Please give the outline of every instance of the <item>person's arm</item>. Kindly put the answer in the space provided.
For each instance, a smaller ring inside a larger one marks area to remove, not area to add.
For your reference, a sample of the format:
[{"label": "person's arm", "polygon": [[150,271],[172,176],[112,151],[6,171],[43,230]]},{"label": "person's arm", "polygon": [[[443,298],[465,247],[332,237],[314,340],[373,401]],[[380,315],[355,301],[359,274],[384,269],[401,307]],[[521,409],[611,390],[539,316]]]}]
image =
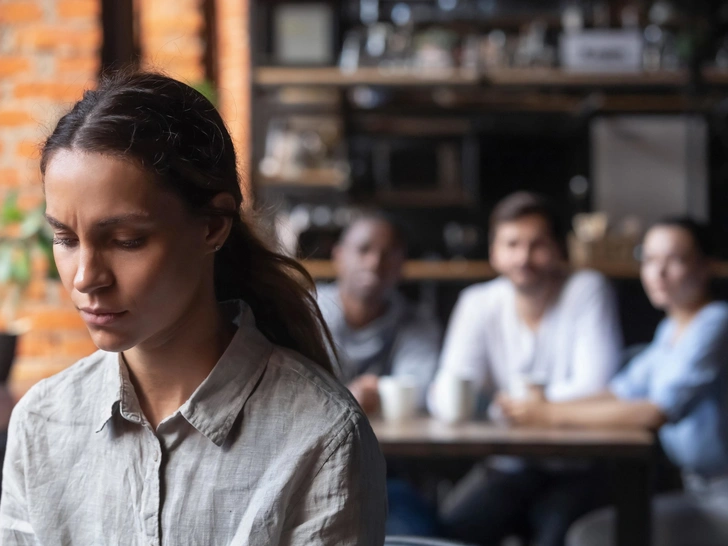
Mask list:
[{"label": "person's arm", "polygon": [[574,316],[573,330],[569,333],[574,344],[571,359],[570,373],[567,379],[549,384],[546,394],[550,401],[567,401],[591,396],[604,390],[612,377],[616,373],[620,358],[622,346],[621,332],[614,293],[605,278],[595,276],[588,279],[579,298],[573,304],[579,306]]},{"label": "person's arm", "polygon": [[429,411],[436,417],[440,414],[437,393],[438,378],[446,374],[471,380],[479,388],[487,388],[489,381],[488,358],[484,333],[485,328],[483,312],[487,306],[487,302],[482,302],[479,293],[466,290],[460,297],[452,313],[446,334],[440,359],[438,372],[429,390],[427,402]]},{"label": "person's arm", "polygon": [[347,384],[347,387],[363,410],[368,415],[372,415],[379,411],[380,407],[380,399],[378,391],[379,376],[372,374],[364,374],[356,378]]},{"label": "person's arm", "polygon": [[394,348],[392,362],[392,375],[400,377],[408,377],[417,382],[420,405],[424,407],[427,390],[435,374],[440,351],[441,330],[436,321],[416,320],[404,327],[398,336],[396,344]]},{"label": "person's arm", "polygon": [[542,401],[518,401],[505,397],[500,397],[498,403],[507,419],[515,425],[531,426],[590,428],[643,428],[655,430],[662,426],[667,420],[665,413],[655,404],[647,400],[621,400],[609,391],[596,396],[576,401],[551,403]]},{"label": "person's arm", "polygon": [[25,412],[19,405],[11,416],[8,434],[8,440],[3,469],[2,492],[0,500],[0,543],[4,546],[38,546],[39,544],[30,521],[25,486],[26,463],[27,453],[24,428]]},{"label": "person's arm", "polygon": [[387,506],[385,464],[376,439],[366,419],[359,417],[358,421],[341,433],[341,437],[331,442],[335,447],[325,459],[319,470],[312,476],[310,481],[291,503],[282,534],[276,546],[381,546],[384,541]]}]

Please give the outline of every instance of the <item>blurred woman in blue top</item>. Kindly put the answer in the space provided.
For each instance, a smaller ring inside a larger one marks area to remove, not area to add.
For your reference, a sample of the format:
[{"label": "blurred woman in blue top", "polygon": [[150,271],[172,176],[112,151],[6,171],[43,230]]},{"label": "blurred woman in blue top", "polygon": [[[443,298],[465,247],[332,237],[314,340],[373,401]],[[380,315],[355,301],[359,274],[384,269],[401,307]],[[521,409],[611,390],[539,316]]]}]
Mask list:
[{"label": "blurred woman in blue top", "polygon": [[[705,228],[688,219],[672,219],[658,223],[649,230],[644,240],[641,276],[644,287],[653,305],[667,313],[659,326],[653,342],[612,381],[609,390],[598,396],[569,403],[520,402],[504,398],[500,402],[505,413],[516,424],[563,426],[640,426],[657,430],[666,453],[683,471],[686,492],[656,498],[653,509],[656,545],[683,546],[728,545],[728,304],[712,300],[710,295],[711,247]],[[602,510],[576,523],[570,532],[569,543],[575,546],[614,545],[614,513]]]}]

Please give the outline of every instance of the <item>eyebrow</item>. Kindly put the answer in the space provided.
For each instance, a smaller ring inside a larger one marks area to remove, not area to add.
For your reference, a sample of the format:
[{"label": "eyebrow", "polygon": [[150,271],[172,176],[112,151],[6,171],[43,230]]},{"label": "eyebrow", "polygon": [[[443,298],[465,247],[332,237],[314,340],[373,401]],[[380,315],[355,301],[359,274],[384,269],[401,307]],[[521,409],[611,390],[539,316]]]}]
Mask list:
[{"label": "eyebrow", "polygon": [[[113,226],[121,224],[137,222],[148,222],[151,220],[151,216],[147,214],[135,213],[130,213],[106,218],[97,222],[95,227],[101,227],[101,228]],[[69,227],[50,215],[46,214],[46,219],[51,226],[58,229],[63,229],[70,230]]]}]

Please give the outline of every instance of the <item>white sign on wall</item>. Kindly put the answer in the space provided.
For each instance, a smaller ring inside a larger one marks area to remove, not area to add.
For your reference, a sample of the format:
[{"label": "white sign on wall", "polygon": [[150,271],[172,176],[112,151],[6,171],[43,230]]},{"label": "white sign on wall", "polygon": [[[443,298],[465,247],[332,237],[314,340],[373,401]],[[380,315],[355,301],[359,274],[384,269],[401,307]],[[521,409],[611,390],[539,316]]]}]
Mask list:
[{"label": "white sign on wall", "polygon": [[562,34],[560,40],[560,57],[563,68],[568,70],[600,72],[624,72],[642,70],[642,58],[643,40],[640,32],[636,30],[615,30],[589,30],[577,33],[570,33]]}]

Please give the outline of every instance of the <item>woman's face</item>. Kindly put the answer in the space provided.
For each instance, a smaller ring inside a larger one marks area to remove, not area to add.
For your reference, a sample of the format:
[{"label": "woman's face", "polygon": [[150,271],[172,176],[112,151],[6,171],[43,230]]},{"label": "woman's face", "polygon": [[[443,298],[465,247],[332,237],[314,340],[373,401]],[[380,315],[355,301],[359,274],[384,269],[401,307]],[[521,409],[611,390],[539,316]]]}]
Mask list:
[{"label": "woman's face", "polygon": [[107,351],[120,352],[138,346],[153,349],[170,340],[202,298],[209,297],[214,249],[209,240],[209,227],[204,219],[195,217],[188,212],[180,198],[151,181],[149,175],[134,163],[110,156],[73,150],[60,150],[53,155],[46,169],[45,184],[48,220],[54,231],[54,256],[63,284],[87,325],[93,340],[98,347]]},{"label": "woman's face", "polygon": [[689,307],[705,299],[710,275],[708,262],[698,249],[692,236],[687,230],[678,226],[656,226],[649,230],[643,242],[643,259],[641,269],[642,282],[649,298],[656,308],[668,310],[672,308]]}]

